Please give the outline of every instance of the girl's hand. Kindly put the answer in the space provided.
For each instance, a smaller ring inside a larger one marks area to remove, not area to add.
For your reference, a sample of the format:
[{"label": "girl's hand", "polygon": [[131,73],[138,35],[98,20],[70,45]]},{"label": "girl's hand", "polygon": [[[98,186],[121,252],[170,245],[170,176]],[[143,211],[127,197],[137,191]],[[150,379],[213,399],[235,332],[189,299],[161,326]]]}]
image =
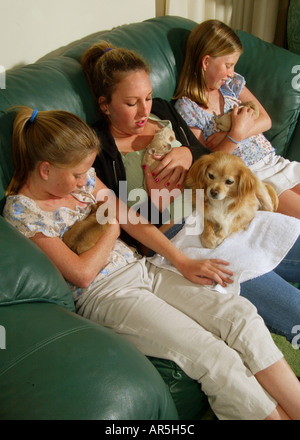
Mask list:
[{"label": "girl's hand", "polygon": [[181,187],[183,184],[187,173],[193,161],[192,153],[188,147],[176,147],[171,149],[171,150],[167,155],[162,158],[159,156],[154,158],[160,161],[159,165],[153,170],[153,176],[154,180],[163,181],[165,182],[165,187]]},{"label": "girl's hand", "polygon": [[229,277],[233,277],[233,272],[226,268],[229,264],[228,262],[219,259],[193,260],[187,257],[186,259],[181,261],[177,268],[186,278],[195,283],[205,285],[212,285],[214,282],[224,287],[228,284],[232,284],[233,280]]},{"label": "girl's hand", "polygon": [[[180,184],[176,181],[171,184],[171,179],[172,175],[170,174],[163,178],[159,178],[154,176],[148,166],[143,166],[144,170],[145,179],[148,192],[153,204],[162,212],[173,200],[174,197],[178,197],[181,193],[183,189],[181,189]],[[170,192],[172,192],[172,198],[171,196]]]},{"label": "girl's hand", "polygon": [[246,107],[241,108],[238,112],[238,106],[234,106],[232,113],[232,125],[230,131],[230,136],[238,142],[249,137],[249,133],[252,131],[255,124],[254,113],[253,109]]}]

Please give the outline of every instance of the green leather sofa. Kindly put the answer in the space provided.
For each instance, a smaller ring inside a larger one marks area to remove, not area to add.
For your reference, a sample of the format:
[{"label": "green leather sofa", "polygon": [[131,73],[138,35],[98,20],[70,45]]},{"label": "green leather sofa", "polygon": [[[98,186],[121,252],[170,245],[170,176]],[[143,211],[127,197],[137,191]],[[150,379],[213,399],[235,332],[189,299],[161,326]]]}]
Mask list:
[{"label": "green leather sofa", "polygon": [[[43,253],[6,223],[0,215],[0,419],[86,419],[119,420],[183,420],[200,418],[207,408],[207,402],[199,384],[189,378],[172,362],[160,359],[147,359],[120,336],[75,314],[72,296],[66,284],[56,269]],[[196,23],[179,17],[160,17],[93,34],[49,54],[34,64],[6,71],[6,88],[0,91],[0,209],[4,208],[4,191],[13,173],[11,146],[12,114],[8,113],[9,108],[16,105],[28,105],[39,110],[62,109],[74,112],[92,125],[97,120],[97,109],[79,62],[81,54],[94,42],[104,39],[116,45],[131,48],[145,56],[153,67],[151,78],[155,96],[171,100],[182,63],[186,37]],[[300,61],[299,56],[264,42],[244,32],[238,32],[244,45],[244,51],[236,70],[246,77],[248,86],[263,103],[273,120],[273,125],[267,136],[284,156],[300,160],[300,128],[299,115]]]}]

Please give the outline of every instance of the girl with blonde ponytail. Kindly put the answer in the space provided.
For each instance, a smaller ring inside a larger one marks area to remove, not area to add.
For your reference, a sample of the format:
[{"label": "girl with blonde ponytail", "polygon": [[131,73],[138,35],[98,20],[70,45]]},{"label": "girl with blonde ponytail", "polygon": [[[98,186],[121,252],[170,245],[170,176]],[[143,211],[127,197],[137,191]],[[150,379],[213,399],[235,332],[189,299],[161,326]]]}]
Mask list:
[{"label": "girl with blonde ponytail", "polygon": [[75,115],[64,111],[41,111],[33,110],[28,107],[21,107],[15,118],[13,129],[12,144],[13,159],[15,170],[13,177],[6,191],[6,196],[16,194],[25,186],[29,176],[34,170],[37,164],[45,161],[62,168],[70,167],[77,164],[91,153],[96,153],[100,151],[99,139],[85,122]]}]

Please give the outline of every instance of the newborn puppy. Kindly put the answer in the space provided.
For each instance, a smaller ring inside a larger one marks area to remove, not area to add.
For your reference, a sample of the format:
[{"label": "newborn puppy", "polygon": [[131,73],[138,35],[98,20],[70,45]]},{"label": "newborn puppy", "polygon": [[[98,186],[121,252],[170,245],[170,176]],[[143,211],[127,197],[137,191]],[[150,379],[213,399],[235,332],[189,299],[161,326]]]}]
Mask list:
[{"label": "newborn puppy", "polygon": [[[232,115],[232,110],[221,116],[215,116],[216,126],[219,131],[228,131],[231,129]],[[238,108],[238,112],[244,107],[248,107],[253,109],[254,113],[254,118],[257,119],[259,115],[259,108],[257,104],[255,102],[251,101],[246,101],[248,102],[243,102]]]},{"label": "newborn puppy", "polygon": [[[224,152],[216,152],[208,155],[204,155],[193,164],[188,173],[186,180],[186,187],[194,190],[199,189],[204,189],[204,229],[200,237],[202,245],[207,248],[214,248],[221,244],[226,237],[233,233],[245,228],[254,217],[257,210],[276,211],[278,206],[278,197],[273,187],[260,181],[251,171],[239,157]],[[196,192],[193,190],[193,206],[196,207]]]},{"label": "newborn puppy", "polygon": [[92,247],[107,230],[110,225],[110,221],[113,217],[110,213],[108,207],[104,213],[105,219],[108,219],[104,224],[100,224],[97,218],[97,209],[105,202],[98,202],[92,205],[90,214],[83,220],[75,222],[73,226],[64,234],[62,238],[65,244],[72,250],[76,253],[80,254],[86,251]]},{"label": "newborn puppy", "polygon": [[167,126],[156,132],[152,141],[147,148],[143,160],[143,164],[144,164],[150,167],[151,171],[159,164],[159,161],[154,158],[154,154],[155,155],[164,157],[171,149],[171,142],[175,139],[175,135],[172,129],[168,128]]}]

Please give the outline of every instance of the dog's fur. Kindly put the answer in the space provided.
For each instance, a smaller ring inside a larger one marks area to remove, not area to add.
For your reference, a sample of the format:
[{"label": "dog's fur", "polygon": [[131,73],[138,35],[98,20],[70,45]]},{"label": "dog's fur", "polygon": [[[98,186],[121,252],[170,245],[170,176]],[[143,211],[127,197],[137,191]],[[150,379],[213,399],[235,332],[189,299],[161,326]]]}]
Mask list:
[{"label": "dog's fur", "polygon": [[[232,119],[232,110],[223,115],[215,117],[216,125],[217,129],[220,131],[228,131],[231,129]],[[259,109],[258,104],[252,101],[247,101],[238,106],[238,112],[244,107],[248,107],[253,109],[254,113],[254,119],[257,119],[259,115]]]},{"label": "dog's fur", "polygon": [[103,202],[97,202],[91,206],[91,212],[84,220],[78,221],[66,232],[64,234],[62,239],[66,245],[78,255],[86,251],[96,244],[96,243],[105,232],[106,232],[110,225],[108,217],[108,208],[105,212],[106,223],[100,224],[97,219],[97,210]]},{"label": "dog's fur", "polygon": [[187,188],[193,189],[193,205],[196,206],[196,189],[204,189],[204,230],[200,237],[202,245],[207,248],[214,248],[221,244],[226,237],[233,233],[245,228],[254,217],[257,210],[276,211],[278,206],[278,197],[273,187],[260,181],[250,170],[241,159],[236,156],[223,152],[215,152],[208,155],[204,155],[193,164],[188,173],[185,184]]},{"label": "dog's fur", "polygon": [[175,139],[175,135],[172,129],[168,127],[163,127],[162,129],[158,130],[155,134],[153,139],[147,148],[143,160],[143,164],[144,164],[150,167],[151,171],[159,164],[159,161],[154,158],[153,155],[165,156],[171,149],[171,142]]}]

